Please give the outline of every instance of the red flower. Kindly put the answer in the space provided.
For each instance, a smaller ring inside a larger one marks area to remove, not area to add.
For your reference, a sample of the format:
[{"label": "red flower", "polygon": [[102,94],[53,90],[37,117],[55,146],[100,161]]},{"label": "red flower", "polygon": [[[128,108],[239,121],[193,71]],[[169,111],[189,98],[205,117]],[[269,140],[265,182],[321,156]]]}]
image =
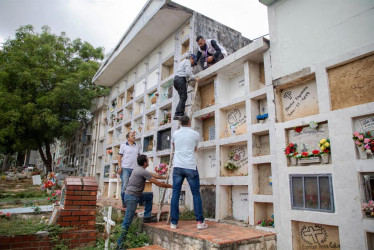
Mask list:
[{"label": "red flower", "polygon": [[315,155],[318,155],[320,153],[319,150],[314,150],[311,152]]},{"label": "red flower", "polygon": [[50,200],[52,198],[49,197],[46,199]]},{"label": "red flower", "polygon": [[303,129],[303,127],[299,126],[297,127],[295,127],[294,131],[298,133],[300,133]]},{"label": "red flower", "polygon": [[310,154],[307,152],[302,152],[302,156],[308,156]]},{"label": "red flower", "polygon": [[52,196],[55,196],[55,193],[52,193]]},{"label": "red flower", "polygon": [[290,142],[289,147],[293,148],[295,146],[293,145],[295,144],[291,143]]}]

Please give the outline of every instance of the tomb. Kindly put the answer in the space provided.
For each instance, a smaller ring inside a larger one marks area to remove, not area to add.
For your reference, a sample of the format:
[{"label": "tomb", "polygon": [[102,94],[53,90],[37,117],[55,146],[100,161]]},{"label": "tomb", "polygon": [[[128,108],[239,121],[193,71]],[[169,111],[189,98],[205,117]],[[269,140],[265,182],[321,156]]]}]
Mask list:
[{"label": "tomb", "polygon": [[196,160],[197,166],[199,171],[200,179],[209,178],[214,178],[216,177],[217,167],[216,152],[215,147],[213,148],[209,148],[199,149],[196,153]]},{"label": "tomb", "polygon": [[216,129],[215,128],[215,114],[214,112],[210,112],[212,113],[205,114],[195,119],[195,123],[194,128],[195,131],[199,132],[203,139],[203,141],[206,141],[215,140]]},{"label": "tomb", "polygon": [[130,104],[129,106],[128,104],[124,110],[124,115],[126,118],[126,120],[128,120],[132,118],[133,118],[134,112],[133,108],[133,104]]},{"label": "tomb", "polygon": [[125,104],[124,93],[123,93],[119,95],[118,98],[117,104],[117,108],[120,108]]},{"label": "tomb", "polygon": [[187,36],[190,32],[190,31],[192,28],[189,22],[183,27],[183,28],[181,32],[181,37],[183,37]]},{"label": "tomb", "polygon": [[220,130],[220,138],[230,137],[232,136],[244,134],[247,132],[246,113],[245,104],[244,102],[226,107],[220,110],[221,115]]},{"label": "tomb", "polygon": [[136,116],[143,113],[144,111],[145,104],[144,102],[144,98],[139,98],[141,99],[137,99],[133,104],[133,116]]},{"label": "tomb", "polygon": [[356,154],[358,159],[365,160],[370,159],[374,159],[373,155],[374,151],[374,114],[370,114],[370,115],[363,116],[361,117],[357,117],[353,119],[354,131],[353,136],[353,140],[356,146]]},{"label": "tomb", "polygon": [[374,67],[374,55],[369,55],[369,56],[362,58],[356,60],[334,68],[328,69],[328,75],[331,100],[331,106],[332,110],[336,110],[370,102],[374,102],[374,79],[373,75]]},{"label": "tomb", "polygon": [[115,118],[115,123],[116,125],[121,123],[122,122],[124,117],[122,109],[121,111],[117,112],[117,116]]},{"label": "tomb", "polygon": [[251,99],[251,124],[255,124],[259,123],[263,124],[268,122],[269,118],[268,117],[268,108],[266,95],[265,94],[258,97]]},{"label": "tomb", "polygon": [[171,114],[172,108],[171,103],[168,104],[160,108],[158,113],[159,115],[158,120],[158,124],[159,126],[163,126],[167,124],[171,124]]},{"label": "tomb", "polygon": [[367,243],[368,249],[374,249],[374,233],[370,232],[366,232]]},{"label": "tomb", "polygon": [[158,101],[159,95],[156,89],[155,91],[153,91],[147,94],[146,107],[146,109],[154,108],[156,105]]},{"label": "tomb", "polygon": [[190,45],[190,41],[191,40],[187,39],[181,44],[181,55],[185,55],[184,54],[189,52]]},{"label": "tomb", "polygon": [[257,225],[261,222],[264,221],[270,221],[274,220],[274,214],[273,203],[263,202],[255,202],[254,205],[254,224]]},{"label": "tomb", "polygon": [[145,89],[145,83],[146,85],[145,79],[141,79],[141,80],[137,82],[134,86],[134,98],[135,98],[143,94]]},{"label": "tomb", "polygon": [[109,178],[110,172],[110,165],[105,165],[104,168],[104,170],[103,174],[104,178]]},{"label": "tomb", "polygon": [[240,221],[244,222],[248,224],[249,218],[248,219],[249,213],[248,190],[248,186],[242,185],[237,186],[220,186],[220,197],[219,208],[220,214],[219,219],[234,220]]},{"label": "tomb", "polygon": [[340,249],[339,227],[333,226],[328,225],[311,223],[298,221],[291,221],[292,233],[292,241],[293,249]]},{"label": "tomb", "polygon": [[206,108],[215,105],[215,94],[214,83],[214,79],[209,79],[209,80],[201,82],[199,82],[199,86],[196,97],[194,110],[197,111],[197,110]]},{"label": "tomb", "polygon": [[263,62],[259,63],[251,62],[248,64],[249,76],[249,87],[250,91],[256,91],[260,89],[265,87],[265,79],[264,64]]},{"label": "tomb", "polygon": [[316,81],[313,77],[313,79],[307,82],[306,82],[276,90],[277,96],[280,100],[280,105],[281,107],[278,111],[278,118],[282,121],[287,121],[320,113],[319,112],[319,108],[317,90]]},{"label": "tomb", "polygon": [[216,207],[216,187],[213,185],[202,185],[200,189],[202,202],[203,212],[204,217],[206,218],[210,218],[215,219],[216,211],[215,213]]},{"label": "tomb", "polygon": [[144,138],[143,147],[143,152],[151,152],[153,151],[154,141],[153,135],[149,136]]},{"label": "tomb", "polygon": [[117,161],[118,160],[119,146],[115,146],[114,148],[113,146],[113,150],[112,161]]},{"label": "tomb", "polygon": [[173,81],[172,79],[161,85],[161,90],[160,103],[162,103],[169,99],[173,97]]},{"label": "tomb", "polygon": [[238,142],[238,143],[223,145],[221,147],[221,157],[220,176],[244,176],[248,175],[248,157],[247,142]]},{"label": "tomb", "polygon": [[171,128],[163,130],[157,132],[157,150],[159,151],[167,149],[170,149],[171,145]]},{"label": "tomb", "polygon": [[108,132],[107,141],[107,145],[111,145],[113,141],[113,135],[114,131],[112,130]]},{"label": "tomb", "polygon": [[253,185],[253,193],[259,195],[271,195],[273,194],[272,187],[272,177],[271,164],[269,163],[265,163],[263,164],[257,164],[253,165],[252,177]]},{"label": "tomb", "polygon": [[148,76],[147,81],[147,90],[148,90],[156,86],[158,83],[159,72],[158,69],[155,69],[155,70],[151,72]]},{"label": "tomb", "polygon": [[128,88],[126,92],[126,102],[129,102],[134,99],[134,86],[132,86]]},{"label": "tomb", "polygon": [[122,138],[122,131],[120,125],[118,128],[117,126],[114,130],[113,143],[120,143]]},{"label": "tomb", "polygon": [[132,127],[135,132],[135,136],[138,137],[140,137],[141,134],[143,129],[143,124],[142,117],[139,118],[133,121]]},{"label": "tomb", "polygon": [[126,140],[126,135],[131,132],[131,123],[128,123],[124,125],[123,130],[123,134],[122,132],[123,138],[122,137],[123,141]]},{"label": "tomb", "polygon": [[146,115],[146,125],[145,127],[146,131],[145,129],[146,132],[151,131],[156,127],[157,120],[156,113],[157,112],[153,111],[147,114]]},{"label": "tomb", "polygon": [[219,103],[225,103],[230,101],[234,99],[245,95],[246,94],[245,85],[244,73],[242,69],[240,69],[240,70],[236,72],[232,70],[231,69],[230,74],[227,75],[219,74],[217,78],[217,87],[218,99]]},{"label": "tomb", "polygon": [[172,56],[162,64],[161,81],[165,80],[165,79],[174,74],[174,56]]},{"label": "tomb", "polygon": [[270,146],[269,135],[269,131],[261,131],[263,132],[253,133],[252,136],[252,156],[255,157],[267,155],[271,154],[270,153]]}]

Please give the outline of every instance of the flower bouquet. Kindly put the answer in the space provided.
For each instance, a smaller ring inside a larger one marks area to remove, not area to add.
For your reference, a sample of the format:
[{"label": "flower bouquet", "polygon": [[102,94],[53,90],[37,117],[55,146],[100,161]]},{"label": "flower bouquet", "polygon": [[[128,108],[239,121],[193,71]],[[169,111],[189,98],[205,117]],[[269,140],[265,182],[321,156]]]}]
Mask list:
[{"label": "flower bouquet", "polygon": [[362,206],[362,211],[368,216],[374,216],[374,201],[372,200],[367,203],[363,203]]},{"label": "flower bouquet", "polygon": [[297,148],[297,144],[291,143],[290,142],[286,148],[285,148],[284,152],[286,156],[290,159],[291,163],[291,165],[295,166],[297,164],[297,160],[296,156],[298,155]]},{"label": "flower bouquet", "polygon": [[320,155],[324,164],[328,164],[329,162],[329,156],[331,152],[330,151],[330,141],[327,137],[327,139],[323,138],[324,139],[321,139],[319,143],[320,151]]},{"label": "flower bouquet", "polygon": [[374,140],[372,135],[371,132],[369,132],[361,133],[356,131],[356,132],[353,133],[353,139],[357,148],[361,159],[367,159],[368,155],[367,157],[368,154],[372,154],[374,150]]},{"label": "flower bouquet", "polygon": [[159,165],[155,167],[155,172],[160,175],[163,175],[167,173],[168,169],[167,164],[165,163],[160,163]]},{"label": "flower bouquet", "polygon": [[59,205],[59,203],[61,192],[60,190],[57,190],[50,195],[52,196],[47,198],[48,202],[54,205]]}]

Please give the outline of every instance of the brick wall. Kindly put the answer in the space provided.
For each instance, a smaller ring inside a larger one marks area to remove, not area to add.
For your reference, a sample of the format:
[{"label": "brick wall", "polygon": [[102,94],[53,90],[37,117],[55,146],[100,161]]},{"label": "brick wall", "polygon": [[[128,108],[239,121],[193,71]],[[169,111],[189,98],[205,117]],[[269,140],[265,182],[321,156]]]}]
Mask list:
[{"label": "brick wall", "polygon": [[[37,234],[29,235],[5,236],[0,236],[0,249],[19,249],[42,250],[49,250],[53,248],[53,245],[50,238],[48,232],[42,232]],[[79,248],[94,245],[96,238],[97,233],[96,230],[72,230],[65,232],[60,235],[61,242],[70,249]]]}]

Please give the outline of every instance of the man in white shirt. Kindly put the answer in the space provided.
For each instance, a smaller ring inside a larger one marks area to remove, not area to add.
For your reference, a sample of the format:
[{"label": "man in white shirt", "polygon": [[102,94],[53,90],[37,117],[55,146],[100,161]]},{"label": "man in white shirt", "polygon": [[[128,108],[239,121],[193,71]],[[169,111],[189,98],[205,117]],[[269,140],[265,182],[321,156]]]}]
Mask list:
[{"label": "man in white shirt", "polygon": [[130,177],[133,170],[137,165],[137,158],[139,154],[139,148],[137,144],[136,146],[135,139],[135,131],[131,133],[128,133],[126,136],[127,142],[121,144],[119,152],[118,163],[119,167],[118,168],[118,173],[120,174],[121,180],[121,196],[123,207],[126,207],[125,199],[125,190],[127,186]]},{"label": "man in white shirt", "polygon": [[[203,69],[205,69],[221,60],[225,57],[227,57],[228,54],[224,47],[215,40],[213,39],[204,39],[204,37],[199,35],[198,37],[197,35],[196,42],[197,42],[199,46],[198,51],[196,57],[196,63],[200,60],[201,65]],[[199,59],[201,58],[202,60]]]},{"label": "man in white shirt", "polygon": [[194,76],[192,72],[192,68],[196,63],[196,56],[192,54],[190,54],[187,58],[180,63],[176,72],[173,83],[174,87],[177,91],[180,99],[178,104],[176,108],[175,114],[173,120],[177,120],[185,114],[185,104],[187,100],[187,80],[194,80],[196,79],[195,74]]},{"label": "man in white shirt", "polygon": [[171,202],[171,229],[176,229],[179,218],[179,201],[181,189],[184,179],[187,178],[193,197],[194,210],[197,223],[197,229],[204,229],[209,226],[204,221],[200,191],[200,181],[195,159],[195,153],[197,149],[197,145],[200,137],[199,133],[191,129],[191,122],[189,116],[183,116],[180,118],[181,128],[173,133],[172,137],[173,143],[175,149],[173,165],[174,165],[173,172],[173,190]]}]

